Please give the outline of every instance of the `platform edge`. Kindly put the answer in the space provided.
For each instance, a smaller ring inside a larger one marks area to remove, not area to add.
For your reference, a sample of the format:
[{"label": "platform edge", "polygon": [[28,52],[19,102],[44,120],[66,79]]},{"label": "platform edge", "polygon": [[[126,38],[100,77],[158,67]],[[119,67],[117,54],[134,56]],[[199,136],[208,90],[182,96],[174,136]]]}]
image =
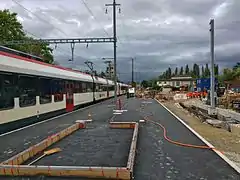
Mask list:
[{"label": "platform edge", "polygon": [[[155,100],[163,107],[171,114],[177,119],[187,128],[196,136],[208,146],[212,148],[214,148],[214,146],[210,143],[194,130],[188,125],[179,117],[170,110],[164,105],[156,99]],[[228,164],[236,171],[240,174],[240,168],[232,161],[227,157],[218,151],[214,149],[212,150],[219,156]]]}]

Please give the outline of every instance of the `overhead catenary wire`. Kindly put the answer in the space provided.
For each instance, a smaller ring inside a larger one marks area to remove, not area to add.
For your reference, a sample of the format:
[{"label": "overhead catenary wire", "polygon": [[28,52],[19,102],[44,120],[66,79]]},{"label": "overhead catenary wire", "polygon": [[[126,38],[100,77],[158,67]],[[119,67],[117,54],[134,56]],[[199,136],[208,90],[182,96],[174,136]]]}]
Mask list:
[{"label": "overhead catenary wire", "polygon": [[100,28],[101,26],[105,34],[109,37],[110,37],[109,33],[108,33],[97,19],[88,5],[84,0],[81,0],[81,1],[91,15],[94,19],[98,24],[99,24]]},{"label": "overhead catenary wire", "polygon": [[[49,24],[60,32],[67,36],[67,34],[60,29],[56,27],[48,21],[42,18],[31,11],[21,4],[16,0],[11,0],[19,6],[26,11],[30,13],[36,17],[43,22]],[[35,37],[40,39],[40,37],[26,30],[24,30],[25,32],[26,33],[31,35]],[[61,50],[66,52],[66,50],[59,47],[58,46],[59,50],[60,48]]]},{"label": "overhead catenary wire", "polygon": [[[19,6],[25,11],[32,14],[33,15],[43,22],[49,24],[55,29],[62,33],[63,34],[67,36],[67,34],[63,31],[51,23],[35,13],[27,8],[18,1],[16,0],[12,0],[13,2]],[[109,33],[103,28],[105,27],[102,27],[101,23],[99,23],[98,19],[96,17],[89,6],[88,5],[84,0],[82,0],[83,5],[84,5],[90,14],[95,20],[102,28],[105,34],[110,37]],[[32,33],[25,30],[25,33],[26,31],[28,35],[29,33],[30,35],[40,39],[39,37]],[[65,50],[66,49],[61,48],[56,46],[55,49],[57,48],[62,50],[62,52],[65,52],[70,53]],[[119,39],[119,43],[123,45],[123,43],[121,41],[119,37],[116,37]],[[64,53],[65,54],[68,56],[69,56],[68,54]],[[47,15],[42,14],[45,16]],[[80,64],[83,65],[83,64],[84,63]]]},{"label": "overhead catenary wire", "polygon": [[28,9],[16,0],[11,0],[18,5],[26,11],[30,13],[42,21],[50,25],[63,34],[67,36],[67,34],[65,32],[58,28],[48,21],[44,19],[38,15],[34,13],[30,10]]},{"label": "overhead catenary wire", "polygon": [[[58,28],[48,21],[41,17],[37,15],[33,12],[31,11],[21,4],[16,0],[11,0],[18,5],[24,10],[30,13],[36,17],[41,21],[45,23],[50,24],[52,27],[60,32],[65,35],[68,36],[65,32]],[[67,50],[60,47],[55,47],[55,49],[57,48],[61,50],[62,50],[63,54],[67,55],[68,56],[69,56],[68,52],[69,53]],[[36,35],[26,30],[25,31],[25,32],[35,37],[40,39],[41,38]],[[80,65],[84,65],[82,64],[84,63],[80,64]],[[79,56],[81,55],[76,54]]]}]

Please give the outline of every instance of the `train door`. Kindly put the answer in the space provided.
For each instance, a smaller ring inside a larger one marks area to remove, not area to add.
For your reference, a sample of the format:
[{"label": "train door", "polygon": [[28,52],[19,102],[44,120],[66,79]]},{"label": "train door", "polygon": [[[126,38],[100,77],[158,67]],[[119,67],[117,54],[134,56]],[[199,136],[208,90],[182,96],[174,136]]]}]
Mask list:
[{"label": "train door", "polygon": [[66,111],[68,112],[73,111],[74,107],[73,91],[73,82],[69,81],[67,81],[65,86],[66,88]]}]

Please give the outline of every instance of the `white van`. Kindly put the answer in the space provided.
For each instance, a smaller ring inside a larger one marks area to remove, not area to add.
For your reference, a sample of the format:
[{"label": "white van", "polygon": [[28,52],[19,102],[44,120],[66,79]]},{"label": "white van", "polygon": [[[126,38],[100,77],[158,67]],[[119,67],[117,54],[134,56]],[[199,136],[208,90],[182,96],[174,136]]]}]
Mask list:
[{"label": "white van", "polygon": [[134,97],[135,95],[135,88],[129,88],[128,91],[129,97]]}]

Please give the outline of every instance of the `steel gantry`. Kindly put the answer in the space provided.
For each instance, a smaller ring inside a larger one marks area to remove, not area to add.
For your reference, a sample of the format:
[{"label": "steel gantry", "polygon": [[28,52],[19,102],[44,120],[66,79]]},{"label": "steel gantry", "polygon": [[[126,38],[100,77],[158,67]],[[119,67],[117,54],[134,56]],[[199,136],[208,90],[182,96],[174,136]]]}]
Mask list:
[{"label": "steel gantry", "polygon": [[74,59],[74,54],[75,44],[78,43],[82,44],[85,43],[89,44],[90,43],[114,43],[114,38],[112,37],[108,38],[102,37],[100,37],[95,38],[75,38],[55,39],[36,39],[22,40],[18,40],[4,41],[0,42],[0,45],[5,46],[10,45],[14,45],[31,44],[44,44],[42,43],[51,44],[71,44],[71,49],[72,57],[71,61],[75,60]]},{"label": "steel gantry", "polygon": [[110,38],[112,37],[108,38],[75,38],[57,39],[42,39],[24,40],[18,40],[4,41],[0,43],[0,44],[4,46],[9,45],[13,45],[30,44],[38,44],[42,43],[53,44],[64,44],[69,43],[67,44],[76,43],[112,43],[114,42],[114,38]]}]

